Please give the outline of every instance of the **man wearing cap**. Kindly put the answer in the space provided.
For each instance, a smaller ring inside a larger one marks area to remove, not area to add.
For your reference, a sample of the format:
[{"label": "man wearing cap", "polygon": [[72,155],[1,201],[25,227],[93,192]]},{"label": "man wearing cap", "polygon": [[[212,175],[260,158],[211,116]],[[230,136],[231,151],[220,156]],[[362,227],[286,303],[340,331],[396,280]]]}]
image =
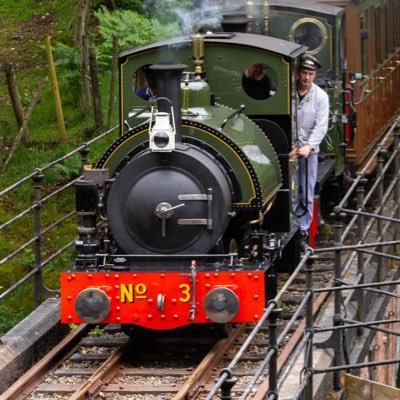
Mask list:
[{"label": "man wearing cap", "polygon": [[270,77],[266,73],[267,69],[267,65],[259,63],[260,64],[254,64],[248,67],[245,71],[242,77],[242,86],[245,93],[254,99],[259,100],[263,100],[267,99],[272,96],[276,93],[276,87],[274,83]]},{"label": "man wearing cap", "polygon": [[327,132],[329,116],[329,99],[327,93],[313,82],[318,70],[321,66],[317,59],[309,55],[306,55],[301,58],[298,70],[297,89],[297,126],[298,142],[291,152],[291,157],[298,157],[298,173],[299,205],[296,212],[299,218],[301,241],[302,248],[308,247],[308,234],[313,216],[313,199],[317,176],[319,146]]}]

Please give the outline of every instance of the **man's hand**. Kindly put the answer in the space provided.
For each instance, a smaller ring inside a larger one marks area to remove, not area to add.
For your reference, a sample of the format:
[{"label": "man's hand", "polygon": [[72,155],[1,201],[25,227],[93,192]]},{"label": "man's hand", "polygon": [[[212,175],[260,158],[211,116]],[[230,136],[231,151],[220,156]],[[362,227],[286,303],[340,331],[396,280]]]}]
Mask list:
[{"label": "man's hand", "polygon": [[292,149],[290,153],[289,152],[289,157],[292,159],[294,159],[298,157],[298,150],[299,150],[296,146],[292,146]]},{"label": "man's hand", "polygon": [[301,157],[307,158],[313,149],[311,145],[307,144],[305,144],[305,145],[299,148],[297,152],[297,154]]}]

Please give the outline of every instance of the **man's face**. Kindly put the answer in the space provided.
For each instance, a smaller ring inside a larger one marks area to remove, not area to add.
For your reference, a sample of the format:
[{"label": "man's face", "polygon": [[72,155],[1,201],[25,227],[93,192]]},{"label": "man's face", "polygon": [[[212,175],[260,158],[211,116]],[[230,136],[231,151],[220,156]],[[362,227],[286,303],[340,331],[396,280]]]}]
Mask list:
[{"label": "man's face", "polygon": [[259,81],[257,80],[261,80],[266,74],[267,66],[268,65],[259,63],[260,64],[254,64],[249,67],[248,68],[248,76],[253,79]]},{"label": "man's face", "polygon": [[304,86],[311,86],[316,76],[316,71],[314,70],[303,68],[299,71],[299,76],[300,84]]}]

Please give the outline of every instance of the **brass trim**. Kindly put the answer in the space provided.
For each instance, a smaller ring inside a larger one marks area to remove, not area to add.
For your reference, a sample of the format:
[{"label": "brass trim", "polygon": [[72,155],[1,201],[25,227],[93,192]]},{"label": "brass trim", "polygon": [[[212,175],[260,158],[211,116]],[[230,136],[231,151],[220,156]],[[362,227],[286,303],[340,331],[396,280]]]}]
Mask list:
[{"label": "brass trim", "polygon": [[319,46],[314,49],[310,50],[307,50],[306,53],[312,55],[316,54],[322,50],[325,47],[328,40],[328,32],[326,27],[322,22],[317,19],[309,17],[305,17],[298,20],[294,23],[290,29],[289,36],[289,40],[294,43],[294,34],[296,29],[301,25],[306,23],[310,23],[316,25],[322,34],[322,40]]}]

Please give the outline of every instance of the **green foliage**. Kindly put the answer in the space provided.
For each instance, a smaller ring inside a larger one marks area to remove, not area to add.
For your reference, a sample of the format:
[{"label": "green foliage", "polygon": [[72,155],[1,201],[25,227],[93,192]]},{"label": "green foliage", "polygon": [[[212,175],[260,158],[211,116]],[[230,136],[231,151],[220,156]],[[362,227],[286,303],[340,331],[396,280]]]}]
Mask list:
[{"label": "green foliage", "polygon": [[143,7],[143,0],[115,0],[114,3],[117,8],[129,10],[134,10],[138,12],[141,12]]},{"label": "green foliage", "polygon": [[320,226],[320,233],[321,235],[331,237],[333,235],[333,231],[332,226],[326,223]]},{"label": "green foliage", "polygon": [[159,8],[159,15],[160,19],[151,19],[132,10],[121,10],[109,11],[103,5],[94,13],[100,23],[98,28],[100,39],[97,45],[97,54],[100,65],[108,68],[111,61],[112,47],[112,41],[113,35],[119,39],[119,48],[121,52],[137,46],[149,44],[155,41],[169,38],[180,34],[181,29],[179,21],[176,17],[176,15],[166,20],[163,16],[164,15]]},{"label": "green foliage", "polygon": [[76,157],[74,158],[69,158],[65,160],[61,163],[57,164],[46,174],[46,178],[45,183],[48,183],[52,181],[60,183],[61,182],[69,181],[74,178],[75,178],[80,174],[81,170],[81,164],[79,159]]},{"label": "green foliage", "polygon": [[119,47],[121,51],[140,45],[151,43],[155,37],[151,21],[147,18],[134,11],[126,10],[118,10],[111,12],[104,7],[100,7],[94,14],[99,19],[99,33],[101,40],[97,47],[97,54],[100,61],[108,65],[111,59],[113,35],[119,39]]},{"label": "green foliage", "polygon": [[68,87],[68,91],[71,95],[71,102],[76,105],[80,101],[81,97],[80,94],[82,90],[81,60],[81,56],[77,48],[71,47],[62,43],[57,43],[55,47],[53,47],[53,55],[59,78],[61,85],[64,81]]},{"label": "green foliage", "polygon": [[[54,290],[58,290],[60,287],[60,272],[65,270],[71,267],[74,263],[75,258],[76,254],[74,246],[72,246],[60,256],[56,258],[48,265],[43,269],[42,277],[44,283],[47,288]],[[57,237],[53,238],[47,238],[50,240],[46,240],[46,244],[50,243],[53,246],[52,251],[56,251],[63,246],[67,244],[67,238],[69,242],[69,240],[73,239],[73,233],[71,232],[76,232],[76,225],[74,222],[73,226],[71,225],[68,232],[66,232],[68,225],[60,233]]]},{"label": "green foliage", "polygon": [[71,332],[75,331],[78,327],[78,325],[74,324],[70,324],[68,325]]},{"label": "green foliage", "polygon": [[157,41],[167,39],[175,36],[179,36],[181,33],[181,29],[179,21],[175,21],[168,24],[163,24],[157,20],[153,20],[153,28],[156,33],[155,35],[155,39],[153,40]]},{"label": "green foliage", "polygon": [[[0,5],[0,52],[2,61],[13,62],[16,67],[16,81],[25,112],[31,103],[33,95],[40,81],[46,81],[29,122],[27,142],[20,143],[6,170],[0,173],[0,188],[3,189],[40,167],[54,161],[91,137],[92,117],[83,114],[81,103],[81,63],[79,50],[73,46],[78,2],[73,0],[42,2],[34,0],[22,0],[18,2],[10,0],[1,0]],[[0,302],[0,335],[5,333],[34,309],[33,279],[24,284]],[[32,211],[0,232],[0,259],[5,257],[32,238],[34,227]],[[0,292],[4,292],[28,272],[34,263],[34,247],[30,246],[0,266]],[[67,132],[67,144],[61,144],[57,123],[53,95],[50,83],[43,38],[47,34],[52,36],[53,52]],[[33,181],[29,180],[21,186],[0,198],[0,224],[9,221],[33,203]],[[15,138],[18,128],[5,81],[0,87],[0,136],[3,140],[3,159],[9,154],[9,150]],[[72,240],[76,234],[76,217],[74,215],[59,226],[42,236],[42,261],[47,260],[49,256]],[[41,191],[42,198],[58,188],[59,184],[70,180],[79,173],[81,167],[79,154],[72,159],[46,170]],[[74,209],[74,198],[73,187],[43,203],[41,219],[43,229]],[[74,256],[74,246],[43,267],[42,274],[45,285],[50,288],[59,288],[59,272],[73,264]],[[103,143],[96,144],[96,154],[89,154],[95,161],[107,146]],[[108,75],[102,75],[101,80],[106,92]]]},{"label": "green foliage", "polygon": [[25,267],[32,267],[34,264],[34,259],[35,261],[34,255],[32,249],[28,248],[24,251],[24,256],[23,254],[20,258],[19,256],[18,262],[19,264]]},{"label": "green foliage", "polygon": [[11,18],[14,20],[22,21],[32,18],[32,15],[37,15],[45,10],[48,10],[48,4],[43,4],[34,0],[24,0],[23,5],[22,2],[17,3],[14,1],[4,1],[4,0],[0,2],[0,17]]},{"label": "green foliage", "polygon": [[104,327],[101,327],[97,326],[93,328],[89,333],[89,335],[93,337],[97,337],[101,336],[104,332]]},{"label": "green foliage", "polygon": [[33,300],[33,286],[31,282],[27,282],[20,287],[19,290],[14,293],[14,295],[7,297],[0,302],[0,335],[3,335],[19,322],[26,317],[29,313],[33,311],[35,307]]}]

